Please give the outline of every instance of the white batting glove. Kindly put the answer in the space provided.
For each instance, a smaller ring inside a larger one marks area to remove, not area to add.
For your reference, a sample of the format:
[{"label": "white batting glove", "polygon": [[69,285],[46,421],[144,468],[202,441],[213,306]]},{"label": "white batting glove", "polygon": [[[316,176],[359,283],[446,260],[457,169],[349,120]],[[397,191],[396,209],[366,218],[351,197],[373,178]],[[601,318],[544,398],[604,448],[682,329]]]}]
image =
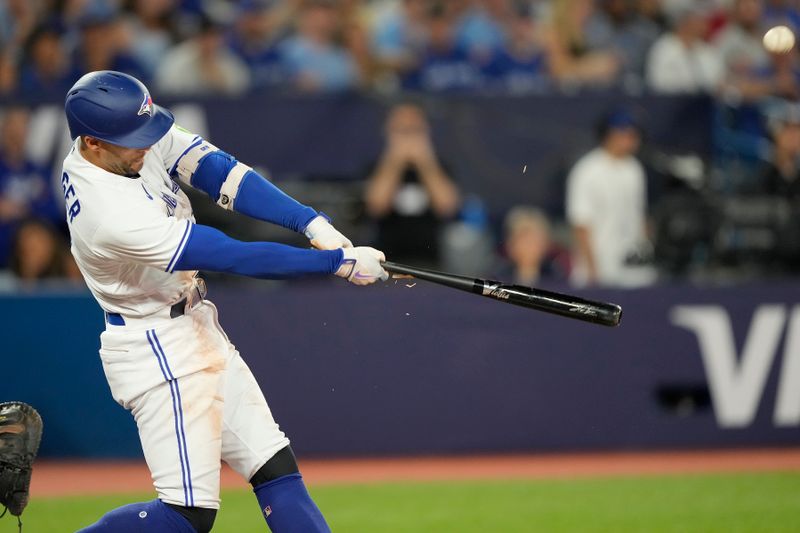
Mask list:
[{"label": "white batting glove", "polygon": [[352,242],[332,226],[328,220],[323,216],[317,216],[309,223],[304,231],[305,236],[310,239],[312,246],[321,250],[333,250],[339,248],[353,248]]},{"label": "white batting glove", "polygon": [[343,248],[344,258],[342,264],[336,273],[337,276],[342,277],[354,284],[359,285],[368,285],[378,280],[387,280],[389,276],[387,271],[383,269],[381,262],[385,261],[384,253],[371,247],[356,247],[354,248]]}]

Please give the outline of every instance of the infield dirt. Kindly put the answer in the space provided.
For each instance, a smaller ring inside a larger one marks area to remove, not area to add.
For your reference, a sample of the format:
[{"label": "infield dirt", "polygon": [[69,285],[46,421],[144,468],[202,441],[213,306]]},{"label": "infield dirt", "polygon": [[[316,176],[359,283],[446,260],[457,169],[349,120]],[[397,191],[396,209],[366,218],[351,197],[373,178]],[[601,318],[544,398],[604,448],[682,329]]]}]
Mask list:
[{"label": "infield dirt", "polygon": [[[767,449],[608,453],[543,454],[529,455],[493,455],[397,458],[319,459],[300,460],[300,467],[306,482],[311,486],[407,481],[449,481],[483,479],[543,479],[732,472],[800,471],[800,448]],[[34,467],[31,492],[34,497],[55,497],[80,495],[140,492],[152,490],[151,480],[144,461],[114,462],[37,461]],[[223,488],[247,488],[248,484],[224,464],[221,475]]]}]

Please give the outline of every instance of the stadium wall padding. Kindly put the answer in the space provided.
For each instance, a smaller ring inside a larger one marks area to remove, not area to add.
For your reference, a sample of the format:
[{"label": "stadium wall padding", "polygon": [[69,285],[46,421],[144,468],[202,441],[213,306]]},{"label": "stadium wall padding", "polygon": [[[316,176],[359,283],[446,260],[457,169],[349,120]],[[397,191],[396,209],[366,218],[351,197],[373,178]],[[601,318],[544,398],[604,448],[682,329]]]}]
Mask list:
[{"label": "stadium wall padding", "polygon": [[[393,283],[361,289],[328,280],[263,288],[211,287],[209,298],[219,306],[221,323],[260,381],[275,415],[302,456],[429,454],[475,452],[689,448],[800,445],[800,284],[787,284],[710,288],[671,286],[631,291],[585,291],[584,296],[618,302],[624,309],[622,326],[611,329],[539,313],[425,284]],[[110,398],[97,352],[104,316],[88,294],[43,292],[0,296],[4,373],[0,399],[32,402],[45,420],[42,457],[135,457],[141,454],[132,418]]]}]

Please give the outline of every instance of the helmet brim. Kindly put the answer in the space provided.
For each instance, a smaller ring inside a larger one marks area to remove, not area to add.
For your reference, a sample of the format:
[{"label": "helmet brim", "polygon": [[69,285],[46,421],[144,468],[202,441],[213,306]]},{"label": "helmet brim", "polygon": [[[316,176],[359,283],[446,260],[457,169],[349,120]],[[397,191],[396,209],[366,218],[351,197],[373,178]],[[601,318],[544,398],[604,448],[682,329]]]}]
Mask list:
[{"label": "helmet brim", "polygon": [[153,103],[153,117],[139,128],[123,135],[110,136],[88,135],[115,145],[127,148],[138,149],[148,148],[157,143],[169,130],[175,122],[173,114],[168,110]]}]

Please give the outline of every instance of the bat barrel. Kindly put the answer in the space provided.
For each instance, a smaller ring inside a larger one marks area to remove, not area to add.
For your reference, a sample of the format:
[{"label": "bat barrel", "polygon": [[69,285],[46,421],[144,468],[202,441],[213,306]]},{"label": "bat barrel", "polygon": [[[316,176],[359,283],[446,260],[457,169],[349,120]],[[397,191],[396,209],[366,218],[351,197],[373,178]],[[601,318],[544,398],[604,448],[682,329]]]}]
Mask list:
[{"label": "bat barrel", "polygon": [[540,310],[566,317],[615,328],[620,323],[622,310],[620,306],[616,304],[583,299],[576,296],[543,290],[513,285],[504,285],[497,282],[487,281],[488,289],[508,296],[498,296],[513,304]]},{"label": "bat barrel", "polygon": [[472,278],[384,261],[383,266],[387,271],[397,274],[409,275],[421,279],[516,305],[610,327],[619,325],[621,318],[621,307],[615,304],[588,300],[574,296],[539,289],[507,284],[496,281]]}]

